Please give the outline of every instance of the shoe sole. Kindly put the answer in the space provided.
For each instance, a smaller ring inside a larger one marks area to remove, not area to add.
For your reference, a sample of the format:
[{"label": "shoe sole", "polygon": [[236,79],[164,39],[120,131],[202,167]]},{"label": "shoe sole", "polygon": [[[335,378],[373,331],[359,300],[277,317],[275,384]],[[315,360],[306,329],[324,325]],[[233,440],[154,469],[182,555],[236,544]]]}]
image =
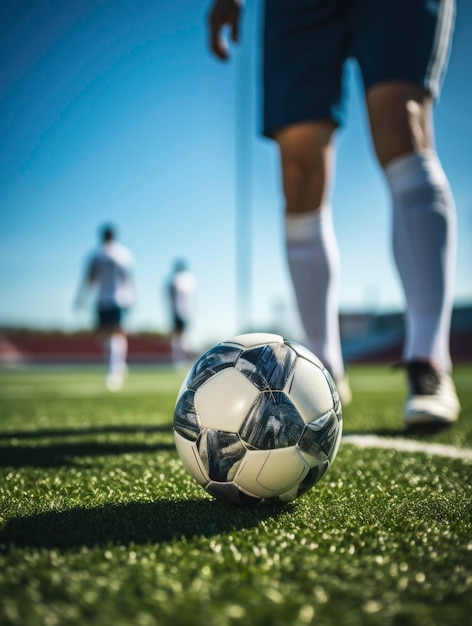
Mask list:
[{"label": "shoe sole", "polygon": [[459,410],[456,415],[451,415],[448,417],[443,417],[425,412],[426,413],[416,413],[413,415],[405,415],[404,419],[405,431],[409,434],[433,434],[448,429],[457,422]]},{"label": "shoe sole", "polygon": [[453,422],[447,421],[423,421],[421,422],[414,422],[405,424],[405,433],[409,435],[430,435],[445,431],[456,423],[454,420]]}]

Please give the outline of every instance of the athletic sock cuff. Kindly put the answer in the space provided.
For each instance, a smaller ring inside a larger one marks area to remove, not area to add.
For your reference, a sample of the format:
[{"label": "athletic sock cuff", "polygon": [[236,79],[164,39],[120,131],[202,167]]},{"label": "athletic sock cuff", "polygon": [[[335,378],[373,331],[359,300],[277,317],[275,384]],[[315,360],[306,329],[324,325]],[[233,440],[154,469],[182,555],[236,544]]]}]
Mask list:
[{"label": "athletic sock cuff", "polygon": [[285,230],[287,241],[292,242],[299,242],[312,240],[320,236],[323,223],[330,218],[330,207],[326,206],[320,208],[306,213],[294,215],[286,215],[285,220]]},{"label": "athletic sock cuff", "polygon": [[384,172],[392,192],[397,193],[402,193],[411,189],[421,187],[426,184],[435,186],[447,184],[447,179],[438,156],[434,150],[426,150],[416,153],[412,153],[396,158],[385,166]]}]

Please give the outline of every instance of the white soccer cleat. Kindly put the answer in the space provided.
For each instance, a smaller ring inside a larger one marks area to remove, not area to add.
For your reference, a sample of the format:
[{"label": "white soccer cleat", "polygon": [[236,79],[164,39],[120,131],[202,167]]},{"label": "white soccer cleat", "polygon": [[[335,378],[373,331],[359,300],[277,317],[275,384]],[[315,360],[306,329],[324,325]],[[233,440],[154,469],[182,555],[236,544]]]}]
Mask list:
[{"label": "white soccer cleat", "polygon": [[408,432],[419,434],[430,434],[452,425],[457,421],[460,411],[460,405],[452,378],[447,372],[440,372],[430,362],[416,360],[404,364],[407,372],[409,387],[409,395],[404,406],[404,419],[405,427]]},{"label": "white soccer cleat", "polygon": [[123,387],[124,377],[122,373],[112,373],[107,375],[106,380],[106,386],[108,390],[114,392],[119,391]]}]

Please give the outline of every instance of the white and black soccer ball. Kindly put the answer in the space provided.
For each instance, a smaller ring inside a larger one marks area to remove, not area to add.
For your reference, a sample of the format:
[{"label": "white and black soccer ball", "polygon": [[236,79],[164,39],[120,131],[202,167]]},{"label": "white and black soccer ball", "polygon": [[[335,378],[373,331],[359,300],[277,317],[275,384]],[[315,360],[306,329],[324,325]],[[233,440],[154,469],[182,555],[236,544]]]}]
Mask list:
[{"label": "white and black soccer ball", "polygon": [[265,502],[288,502],[303,494],[322,478],[337,454],[342,432],[342,411],[337,389],[329,373],[319,359],[307,349],[278,335],[266,333],[251,333],[234,337],[215,346],[202,355],[191,368],[178,393],[174,416],[174,434],[177,451],[187,471],[210,494],[227,503],[243,506]]}]

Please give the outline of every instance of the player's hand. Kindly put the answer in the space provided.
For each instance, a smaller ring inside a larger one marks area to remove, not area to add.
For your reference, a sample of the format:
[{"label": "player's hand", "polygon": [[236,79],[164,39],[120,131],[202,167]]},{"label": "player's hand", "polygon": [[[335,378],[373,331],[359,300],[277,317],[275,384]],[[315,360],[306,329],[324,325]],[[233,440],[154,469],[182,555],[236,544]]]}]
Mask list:
[{"label": "player's hand", "polygon": [[239,24],[242,4],[242,0],[215,0],[208,16],[208,23],[210,39],[210,48],[213,54],[223,61],[229,59],[228,45],[222,34],[223,29],[228,26],[232,42],[237,43],[239,40]]}]

